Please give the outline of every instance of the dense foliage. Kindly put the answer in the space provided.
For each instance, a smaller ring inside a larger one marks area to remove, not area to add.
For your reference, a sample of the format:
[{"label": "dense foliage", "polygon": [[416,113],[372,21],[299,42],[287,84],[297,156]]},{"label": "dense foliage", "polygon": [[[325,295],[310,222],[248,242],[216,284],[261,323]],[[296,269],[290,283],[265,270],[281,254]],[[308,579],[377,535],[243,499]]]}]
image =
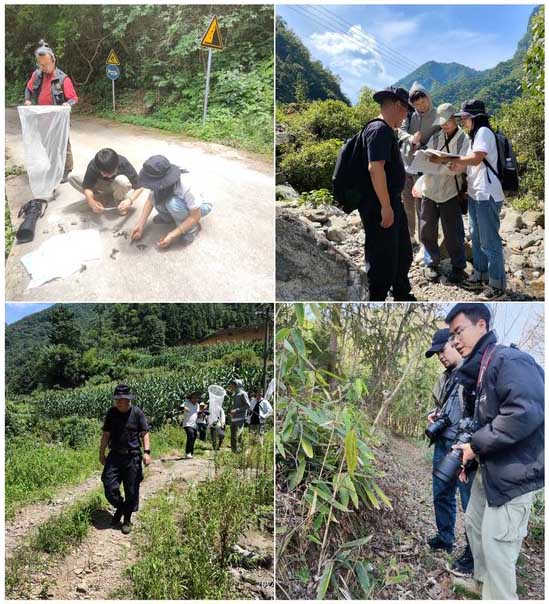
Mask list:
[{"label": "dense foliage", "polygon": [[[54,306],[6,327],[6,380],[8,396],[28,393],[39,387],[73,387],[90,381],[111,381],[126,373],[140,358],[158,355],[168,347],[199,341],[220,329],[259,328],[264,324],[267,305],[241,304],[68,304]],[[184,348],[170,352],[173,356],[181,355],[181,363],[170,362],[169,368],[182,367],[189,356],[197,353]],[[209,353],[222,356],[223,350]],[[152,360],[148,366],[156,366]]]},{"label": "dense foliage", "polygon": [[277,102],[285,103],[332,99],[351,104],[341,90],[338,78],[318,61],[313,61],[309,52],[300,40],[287,26],[283,19],[277,17],[276,44],[277,61],[276,72],[276,94]]},{"label": "dense foliage", "polygon": [[[111,85],[104,72],[106,59],[111,48],[115,49],[121,61],[121,76],[117,83],[118,96],[117,107],[118,117],[130,122],[185,132],[209,139],[226,140],[267,151],[272,144],[273,66],[273,7],[268,5],[127,5],[39,5],[7,6],[6,11],[6,96],[12,103],[20,101],[24,85],[34,68],[33,53],[39,39],[44,38],[57,54],[59,67],[73,79],[81,101],[78,110],[109,114],[111,105]],[[204,129],[201,124],[207,51],[199,46],[213,15],[218,17],[225,48],[222,52],[214,51],[208,123]]]}]

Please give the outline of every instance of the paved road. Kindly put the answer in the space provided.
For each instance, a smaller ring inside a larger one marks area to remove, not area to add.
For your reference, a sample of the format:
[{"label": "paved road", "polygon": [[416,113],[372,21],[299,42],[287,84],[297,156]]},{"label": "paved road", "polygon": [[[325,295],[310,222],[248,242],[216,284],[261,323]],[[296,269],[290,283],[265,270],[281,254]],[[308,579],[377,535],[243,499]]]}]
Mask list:
[{"label": "paved road", "polygon": [[[34,242],[14,246],[6,265],[6,301],[26,301],[211,302],[246,302],[274,300],[274,181],[272,164],[224,146],[190,139],[153,129],[133,126],[93,117],[72,116],[71,139],[77,172],[84,172],[88,162],[99,148],[112,147],[131,161],[138,171],[146,157],[162,153],[173,162],[188,169],[202,186],[206,199],[213,201],[214,209],[202,222],[203,230],[191,246],[175,245],[161,252],[153,245],[167,229],[164,225],[153,225],[151,216],[140,248],[116,234],[121,231],[130,232],[145,201],[144,195],[134,204],[132,213],[122,217],[113,212],[96,216],[89,210],[82,196],[68,184],[58,186],[56,199],[50,203],[45,216],[38,222]],[[85,270],[32,289],[26,289],[30,279],[20,259],[56,233],[89,228],[99,229],[102,246],[102,259],[87,263]],[[6,109],[6,166],[24,165],[20,125],[16,109]],[[6,191],[13,224],[18,225],[17,211],[32,196],[26,175],[6,179]],[[111,259],[113,248],[118,250]]]}]

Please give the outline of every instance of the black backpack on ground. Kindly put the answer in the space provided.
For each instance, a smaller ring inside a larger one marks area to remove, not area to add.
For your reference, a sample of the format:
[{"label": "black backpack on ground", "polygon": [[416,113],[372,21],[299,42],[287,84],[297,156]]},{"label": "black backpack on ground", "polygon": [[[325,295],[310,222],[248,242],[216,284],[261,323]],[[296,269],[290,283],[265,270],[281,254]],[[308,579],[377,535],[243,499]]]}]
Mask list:
[{"label": "black backpack on ground", "polygon": [[366,157],[363,142],[363,133],[367,126],[373,122],[378,121],[385,121],[380,118],[377,118],[366,123],[365,127],[343,144],[338,155],[332,179],[332,190],[336,203],[344,212],[348,214],[357,209],[364,194],[364,181],[366,177],[365,171],[367,170]]},{"label": "black backpack on ground", "polygon": [[487,168],[487,173],[488,181],[491,182],[490,175],[490,171],[500,180],[504,194],[509,197],[517,193],[519,188],[518,163],[510,141],[501,131],[493,132],[496,138],[498,156],[497,163],[497,171],[485,157],[483,161]]}]

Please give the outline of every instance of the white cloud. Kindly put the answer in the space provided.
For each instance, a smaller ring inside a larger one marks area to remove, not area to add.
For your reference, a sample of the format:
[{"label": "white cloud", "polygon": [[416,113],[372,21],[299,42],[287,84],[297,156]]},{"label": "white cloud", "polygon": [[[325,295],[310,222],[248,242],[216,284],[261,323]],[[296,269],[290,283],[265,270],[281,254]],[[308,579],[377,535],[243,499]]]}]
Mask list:
[{"label": "white cloud", "polygon": [[388,21],[381,24],[378,31],[378,35],[385,40],[392,40],[417,33],[419,29],[419,19],[405,19],[407,20],[395,21]]},{"label": "white cloud", "polygon": [[346,33],[335,31],[328,31],[321,33],[313,33],[310,37],[312,47],[318,52],[325,54],[334,56],[348,53],[352,53],[365,56],[379,56],[375,50],[375,46],[371,39],[364,33],[360,25],[353,25]]}]

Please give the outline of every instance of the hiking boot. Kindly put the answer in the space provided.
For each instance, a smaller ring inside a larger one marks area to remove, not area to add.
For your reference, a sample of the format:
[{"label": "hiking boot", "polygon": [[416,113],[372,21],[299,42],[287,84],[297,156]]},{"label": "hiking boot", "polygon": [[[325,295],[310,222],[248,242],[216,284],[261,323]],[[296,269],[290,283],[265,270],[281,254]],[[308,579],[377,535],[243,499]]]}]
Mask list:
[{"label": "hiking boot", "polygon": [[480,291],[486,287],[487,283],[485,280],[478,279],[472,276],[462,282],[461,285],[464,289],[471,291]]},{"label": "hiking boot", "polygon": [[454,284],[462,283],[469,277],[465,271],[465,270],[454,267],[453,266],[451,271],[447,278],[447,282]]},{"label": "hiking boot", "polygon": [[61,184],[67,183],[69,179],[70,171],[65,171],[61,180]]},{"label": "hiking boot", "polygon": [[453,545],[449,544],[442,540],[438,534],[428,537],[427,542],[431,549],[436,550],[440,549],[445,551],[451,553],[453,549]]},{"label": "hiking boot", "polygon": [[454,560],[451,565],[450,570],[453,574],[464,576],[471,575],[474,570],[474,559],[469,544],[464,549],[462,555]]},{"label": "hiking boot", "polygon": [[119,509],[117,509],[111,520],[111,526],[115,527],[119,525],[122,517],[122,511]]},{"label": "hiking boot", "polygon": [[488,301],[488,302],[502,299],[506,297],[506,292],[502,289],[488,286],[479,294],[478,299],[484,301]]},{"label": "hiking boot", "polygon": [[175,221],[171,215],[163,213],[157,213],[153,218],[153,223],[158,224],[175,224]]},{"label": "hiking boot", "polygon": [[194,456],[190,453],[188,453],[187,455],[186,453],[186,458],[188,459],[192,459],[193,457]]},{"label": "hiking boot", "polygon": [[425,278],[430,281],[435,281],[438,279],[439,275],[439,270],[438,266],[431,265],[426,267],[424,274]]},{"label": "hiking boot", "polygon": [[132,530],[132,525],[131,521],[127,520],[124,520],[124,522],[122,525],[121,532],[126,535],[130,534]]},{"label": "hiking boot", "polygon": [[472,595],[478,597],[479,599],[482,598],[482,583],[472,578],[465,578],[455,577],[452,582],[455,593],[457,589],[466,595]]}]

